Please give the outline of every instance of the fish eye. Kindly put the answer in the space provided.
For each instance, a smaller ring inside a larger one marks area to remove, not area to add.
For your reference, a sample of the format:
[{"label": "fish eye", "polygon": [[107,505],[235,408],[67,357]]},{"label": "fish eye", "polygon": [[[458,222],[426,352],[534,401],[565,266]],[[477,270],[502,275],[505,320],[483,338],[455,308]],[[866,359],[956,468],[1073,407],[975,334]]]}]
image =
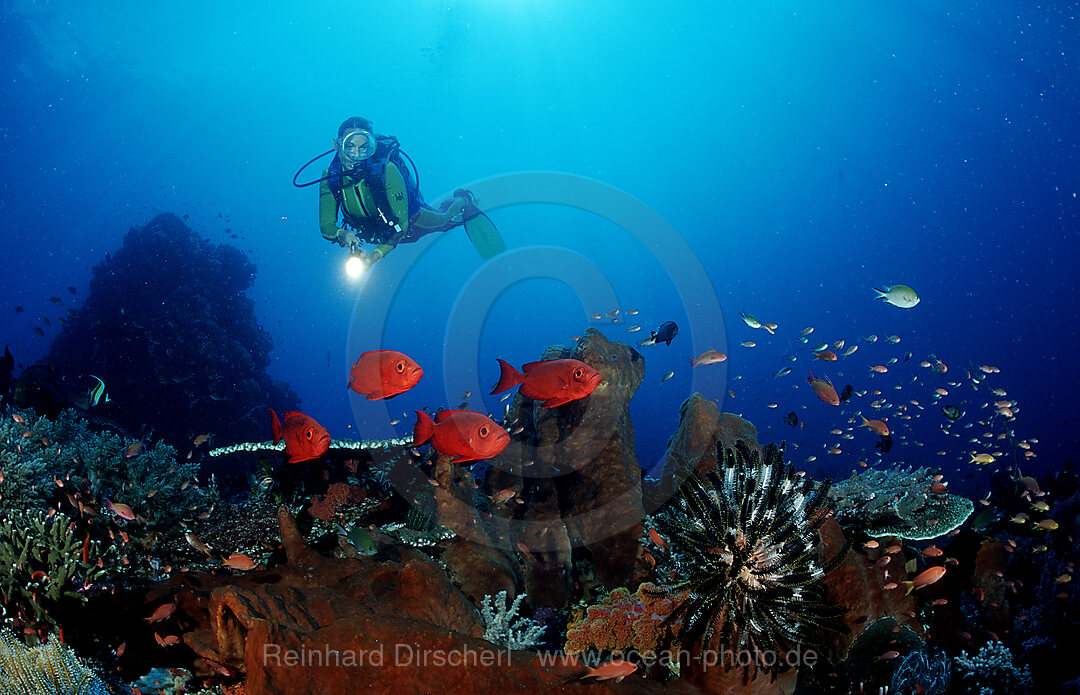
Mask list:
[{"label": "fish eye", "polygon": [[396,368],[398,373],[403,373],[404,369],[405,369],[405,365],[403,361],[398,361]]},{"label": "fish eye", "polygon": [[583,376],[583,372],[581,368],[579,368],[575,370],[574,375],[575,379],[581,380],[582,376]]},{"label": "fish eye", "polygon": [[488,426],[485,425],[480,428],[479,433],[481,437],[485,437],[489,435],[489,430]]},{"label": "fish eye", "polygon": [[313,436],[313,430],[310,428],[305,431],[306,439],[311,440]]}]

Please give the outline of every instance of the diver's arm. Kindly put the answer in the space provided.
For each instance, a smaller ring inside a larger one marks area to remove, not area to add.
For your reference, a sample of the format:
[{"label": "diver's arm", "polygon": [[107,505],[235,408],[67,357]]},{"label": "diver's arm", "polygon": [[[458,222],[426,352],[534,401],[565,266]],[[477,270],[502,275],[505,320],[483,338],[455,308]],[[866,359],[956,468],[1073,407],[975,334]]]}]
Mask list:
[{"label": "diver's arm", "polygon": [[323,175],[324,179],[320,184],[319,191],[319,222],[320,230],[325,239],[336,243],[343,244],[343,230],[337,226],[338,208],[337,201],[331,191],[328,179],[328,171],[324,171]]},{"label": "diver's arm", "polygon": [[372,263],[379,261],[397,246],[389,244],[378,244],[368,255]]}]

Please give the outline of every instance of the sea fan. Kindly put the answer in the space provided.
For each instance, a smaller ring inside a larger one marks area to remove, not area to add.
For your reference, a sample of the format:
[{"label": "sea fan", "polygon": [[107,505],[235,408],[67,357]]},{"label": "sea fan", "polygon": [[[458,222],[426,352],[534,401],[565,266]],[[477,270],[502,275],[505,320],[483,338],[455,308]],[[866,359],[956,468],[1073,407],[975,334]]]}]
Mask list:
[{"label": "sea fan", "polygon": [[[783,460],[782,450],[770,445],[761,456],[739,441],[735,450],[718,448],[716,469],[707,472],[707,481],[692,475],[682,486],[672,505],[654,519],[660,532],[667,538],[679,582],[668,588],[669,593],[690,592],[666,620],[680,625],[679,642],[688,648],[704,637],[703,647],[750,651],[754,665],[776,673],[786,669],[784,651],[797,644],[812,648],[820,645],[823,632],[841,630],[838,619],[842,611],[821,601],[819,581],[843,555],[847,548],[827,563],[819,562],[816,530],[832,513],[827,500],[829,481],[818,485],[796,474]],[[735,663],[751,668],[740,656]],[[755,655],[769,653],[773,656],[763,659]]]}]

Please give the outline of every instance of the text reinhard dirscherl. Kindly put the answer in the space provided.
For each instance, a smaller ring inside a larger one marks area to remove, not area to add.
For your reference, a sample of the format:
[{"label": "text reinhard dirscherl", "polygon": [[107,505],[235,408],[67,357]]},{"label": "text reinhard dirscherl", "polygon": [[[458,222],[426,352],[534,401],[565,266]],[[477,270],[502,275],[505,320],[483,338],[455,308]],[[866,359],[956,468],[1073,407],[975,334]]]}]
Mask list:
[{"label": "text reinhard dirscherl", "polygon": [[[334,649],[327,644],[318,647],[305,645],[300,648],[286,648],[276,644],[264,644],[262,658],[263,667],[302,667],[306,668],[337,667],[351,668],[382,667],[448,667],[452,668],[505,667],[511,664],[511,651],[472,647],[467,645],[448,649],[423,648],[417,644],[382,645],[370,650]],[[767,650],[728,649],[708,650],[692,654],[685,650],[635,651],[609,653],[603,660],[596,655],[584,654],[574,657],[548,652],[537,653],[537,658],[541,667],[572,666],[595,666],[610,659],[628,659],[648,667],[657,664],[664,666],[678,662],[682,664],[700,663],[702,669],[719,668],[725,670],[746,668],[752,665],[768,670],[778,667],[814,667],[818,658],[817,651],[797,647],[784,653]]]}]

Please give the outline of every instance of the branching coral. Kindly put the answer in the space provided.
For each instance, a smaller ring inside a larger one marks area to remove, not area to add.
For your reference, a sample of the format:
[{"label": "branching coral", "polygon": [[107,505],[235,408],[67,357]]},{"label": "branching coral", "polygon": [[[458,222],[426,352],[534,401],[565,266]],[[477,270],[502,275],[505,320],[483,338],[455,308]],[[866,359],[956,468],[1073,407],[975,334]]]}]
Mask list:
[{"label": "branching coral", "polygon": [[944,492],[936,483],[934,473],[926,468],[912,469],[908,467],[883,470],[869,470],[833,485],[829,493],[830,500],[835,507],[837,519],[846,527],[855,527],[872,536],[895,536],[909,540],[929,540],[943,535],[963,524],[975,507],[970,500]]},{"label": "branching coral", "polygon": [[507,603],[507,591],[501,591],[493,597],[487,594],[482,600],[481,613],[486,629],[484,638],[490,642],[507,646],[510,649],[530,649],[538,644],[545,627],[534,620],[518,616],[518,611],[525,594],[518,595],[508,608]]},{"label": "branching coral", "polygon": [[139,440],[123,437],[113,432],[92,430],[87,419],[69,409],[54,420],[36,416],[28,411],[18,416],[20,421],[5,419],[0,425],[0,510],[45,509],[58,499],[75,512],[79,502],[95,511],[102,509],[105,498],[128,505],[142,520],[151,525],[167,525],[209,509],[216,497],[214,491],[201,488],[195,479],[199,464],[189,461],[178,461],[174,448],[159,443],[144,447]]},{"label": "branching coral", "polygon": [[989,642],[977,654],[970,656],[965,652],[954,660],[962,691],[978,695],[1020,695],[1030,690],[1033,684],[1029,667],[1015,665],[1011,651],[1002,642]]},{"label": "branching coral", "polygon": [[[776,446],[768,446],[760,456],[740,441],[735,450],[718,448],[716,469],[708,471],[706,482],[692,476],[683,484],[673,504],[653,519],[669,545],[679,581],[668,591],[689,593],[670,613],[667,622],[683,621],[678,635],[681,643],[689,648],[703,638],[705,646],[777,655],[795,645],[817,646],[824,631],[838,629],[839,610],[820,601],[820,580],[842,554],[823,565],[818,558],[816,530],[831,513],[827,503],[828,483],[817,485],[795,474]],[[783,657],[764,662],[752,661],[770,671],[785,670]]]},{"label": "branching coral", "polygon": [[59,512],[50,516],[37,511],[14,512],[0,523],[0,599],[7,614],[13,614],[17,622],[54,623],[48,611],[66,598],[87,601],[81,590],[85,590],[104,577],[106,570],[97,564],[100,557],[98,544],[75,534],[72,521]]},{"label": "branching coral", "polygon": [[108,695],[109,691],[99,677],[87,668],[71,650],[55,638],[42,645],[30,648],[20,641],[9,628],[0,628],[0,695]]},{"label": "branching coral", "polygon": [[656,653],[663,648],[677,648],[672,631],[678,629],[679,625],[661,626],[664,621],[674,608],[679,598],[668,597],[660,588],[645,582],[633,593],[622,587],[613,590],[598,604],[580,610],[567,626],[565,653],[572,655],[592,649],[616,652]]}]

